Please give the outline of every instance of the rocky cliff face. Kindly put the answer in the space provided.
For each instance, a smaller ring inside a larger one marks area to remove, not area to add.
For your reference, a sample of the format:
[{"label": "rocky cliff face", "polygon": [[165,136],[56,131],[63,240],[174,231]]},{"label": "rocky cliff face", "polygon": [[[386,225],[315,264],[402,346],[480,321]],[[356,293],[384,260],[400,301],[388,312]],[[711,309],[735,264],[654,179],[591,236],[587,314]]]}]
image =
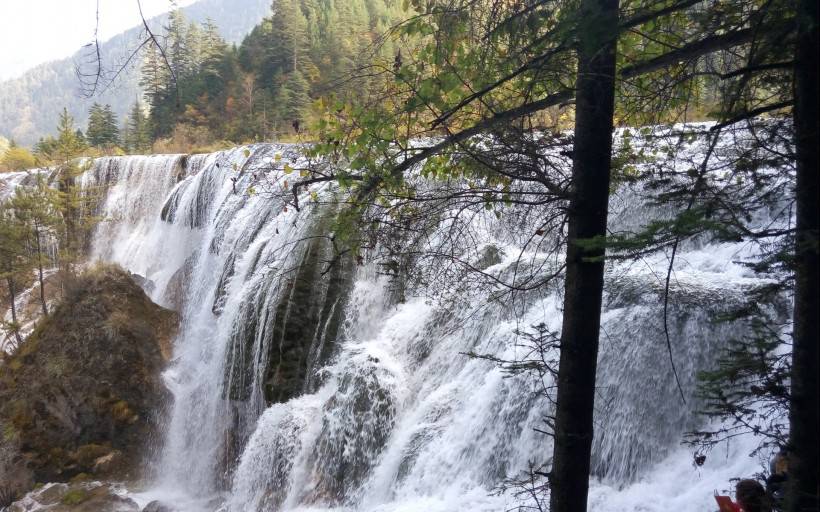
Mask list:
[{"label": "rocky cliff face", "polygon": [[27,489],[35,482],[49,482],[83,478],[83,474],[121,479],[135,478],[139,475],[142,456],[154,438],[168,393],[161,379],[161,372],[170,355],[170,345],[177,327],[177,314],[153,304],[129,274],[116,267],[100,265],[66,286],[64,299],[48,318],[42,320],[24,344],[13,354],[0,363],[0,482],[16,493]]}]

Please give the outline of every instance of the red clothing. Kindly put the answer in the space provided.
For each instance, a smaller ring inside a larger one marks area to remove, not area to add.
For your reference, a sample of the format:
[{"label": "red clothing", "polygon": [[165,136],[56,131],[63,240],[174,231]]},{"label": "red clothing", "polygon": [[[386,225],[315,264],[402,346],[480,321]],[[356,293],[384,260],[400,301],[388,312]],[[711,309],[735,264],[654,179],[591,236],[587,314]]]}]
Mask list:
[{"label": "red clothing", "polygon": [[720,496],[716,495],[715,499],[719,506],[720,512],[743,512],[742,507],[738,504],[732,501],[730,497],[726,496]]}]

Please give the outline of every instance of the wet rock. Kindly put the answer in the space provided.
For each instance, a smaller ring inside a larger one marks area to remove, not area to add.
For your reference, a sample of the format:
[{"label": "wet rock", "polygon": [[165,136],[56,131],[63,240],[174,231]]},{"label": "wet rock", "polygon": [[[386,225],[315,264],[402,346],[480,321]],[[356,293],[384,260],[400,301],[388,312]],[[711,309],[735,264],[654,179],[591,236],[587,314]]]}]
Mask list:
[{"label": "wet rock", "polygon": [[18,444],[16,440],[5,438],[0,432],[0,509],[22,495],[34,485],[33,474],[27,466],[24,458],[20,453]]},{"label": "wet rock", "polygon": [[141,512],[175,512],[175,509],[168,505],[160,501],[154,500],[144,507]]},{"label": "wet rock", "polygon": [[474,266],[481,270],[485,270],[490,267],[501,263],[505,253],[495,245],[489,244],[482,249]]},{"label": "wet rock", "polygon": [[324,404],[322,426],[311,455],[314,481],[309,500],[339,505],[347,500],[349,490],[359,488],[373,467],[393,428],[396,413],[395,398],[395,376],[385,367],[380,366],[376,358],[365,356],[346,370],[339,386],[339,391]]},{"label": "wet rock", "polygon": [[151,280],[145,277],[138,274],[129,272],[129,275],[137,285],[144,290],[146,294],[151,294],[155,288],[155,283]]},{"label": "wet rock", "polygon": [[187,258],[181,267],[175,271],[166,286],[163,302],[175,311],[181,311],[184,307],[186,298],[185,294],[190,284],[192,277],[196,260],[198,256],[195,254]]},{"label": "wet rock", "polygon": [[[283,403],[305,392],[311,392],[318,388],[317,370],[328,360],[335,346],[336,337],[343,321],[344,305],[350,288],[353,260],[348,256],[340,256],[333,266],[327,266],[334,256],[331,243],[320,237],[305,243],[298,270],[285,280],[278,277],[279,272],[269,272],[269,279],[262,283],[241,305],[236,329],[231,338],[228,357],[231,363],[224,377],[231,401],[246,402],[251,396],[255,382],[253,373],[257,363],[254,358],[259,344],[266,349],[267,364],[262,385],[267,404]],[[267,300],[275,295],[275,302]]]},{"label": "wet rock", "polygon": [[7,512],[27,512],[46,509],[51,512],[139,512],[139,506],[132,500],[122,495],[116,486],[99,482],[81,482],[69,484],[56,483],[48,484],[31,492],[8,507]]}]

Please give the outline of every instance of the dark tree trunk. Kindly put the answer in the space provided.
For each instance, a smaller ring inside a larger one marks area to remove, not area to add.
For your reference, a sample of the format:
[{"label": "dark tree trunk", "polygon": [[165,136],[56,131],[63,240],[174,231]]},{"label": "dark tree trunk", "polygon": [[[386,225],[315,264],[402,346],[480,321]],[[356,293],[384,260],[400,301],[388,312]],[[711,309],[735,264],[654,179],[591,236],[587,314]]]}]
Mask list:
[{"label": "dark tree trunk", "polygon": [[15,338],[19,347],[23,340],[19,331],[19,326],[17,318],[16,306],[15,302],[16,298],[16,290],[14,280],[11,276],[6,276],[6,282],[8,289],[10,301],[10,308]]},{"label": "dark tree trunk", "polygon": [[38,266],[38,278],[40,289],[40,297],[43,315],[48,317],[47,301],[46,301],[44,284],[42,254],[42,250],[40,236],[40,228],[35,223],[35,236],[37,256]]},{"label": "dark tree trunk", "polygon": [[550,512],[586,512],[593,431],[593,412],[603,286],[604,260],[605,251],[602,242],[606,232],[610,177],[614,100],[616,39],[618,34],[618,0],[582,0],[579,26],[578,73],[576,84],[576,113],[573,158],[573,187],[568,216],[568,246],[561,348],[557,390],[553,463],[550,486]]},{"label": "dark tree trunk", "polygon": [[796,222],[794,325],[791,386],[790,427],[789,491],[787,508],[790,512],[818,510],[818,462],[820,458],[818,447],[818,208],[818,111],[818,0],[800,0],[798,4],[798,35],[795,71],[795,97],[794,118],[797,151]]}]

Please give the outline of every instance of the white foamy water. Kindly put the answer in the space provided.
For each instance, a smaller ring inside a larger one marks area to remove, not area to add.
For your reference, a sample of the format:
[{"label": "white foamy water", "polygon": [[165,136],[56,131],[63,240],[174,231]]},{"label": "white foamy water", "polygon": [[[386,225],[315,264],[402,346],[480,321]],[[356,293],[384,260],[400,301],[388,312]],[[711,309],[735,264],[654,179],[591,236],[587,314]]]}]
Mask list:
[{"label": "white foamy water", "polygon": [[[275,196],[247,193],[255,178],[268,173],[276,153],[296,160],[296,148],[284,145],[260,145],[207,155],[105,158],[98,160],[84,178],[85,187],[106,186],[100,214],[105,220],[94,233],[93,257],[117,263],[147,279],[154,301],[181,309],[182,326],[165,379],[173,394],[165,440],[153,448],[151,489],[137,495],[141,503],[161,498],[186,510],[259,511],[502,511],[526,502],[512,492],[497,491],[500,483],[548,460],[551,441],[539,432],[552,408],[541,392],[543,381],[527,375],[510,376],[492,362],[462,355],[470,351],[512,360],[524,354],[520,330],[542,323],[555,332],[561,326],[560,296],[555,285],[519,297],[513,304],[491,300],[492,287],[466,287],[456,304],[431,302],[422,289],[410,288],[405,301],[397,303],[390,282],[370,263],[352,269],[342,281],[343,293],[335,293],[328,277],[317,277],[309,289],[321,313],[301,360],[306,383],[298,396],[274,404],[267,398],[278,382],[269,370],[276,353],[287,348],[280,325],[297,320],[295,275],[310,275],[313,251],[304,240],[323,232],[321,207],[288,208]],[[700,511],[714,509],[713,492],[731,487],[730,478],[749,476],[760,469],[760,461],[749,456],[757,440],[743,437],[710,454],[702,468],[692,464],[692,451],[680,445],[685,432],[702,425],[694,395],[697,371],[710,367],[721,347],[744,329],[740,324],[711,322],[761,281],[735,261],[755,251],[744,243],[689,244],[682,247],[672,289],[670,325],[674,356],[688,404],[682,405],[668,362],[658,293],[667,262],[665,255],[609,266],[602,329],[590,511]],[[475,218],[478,231],[504,255],[485,272],[502,276],[514,270],[519,250],[499,219],[489,215]],[[642,224],[652,212],[627,190],[612,199],[613,230]],[[319,262],[331,259],[327,246],[319,247]],[[343,323],[335,330],[330,319],[343,312]],[[302,206],[309,204],[309,190],[303,190]]]}]

